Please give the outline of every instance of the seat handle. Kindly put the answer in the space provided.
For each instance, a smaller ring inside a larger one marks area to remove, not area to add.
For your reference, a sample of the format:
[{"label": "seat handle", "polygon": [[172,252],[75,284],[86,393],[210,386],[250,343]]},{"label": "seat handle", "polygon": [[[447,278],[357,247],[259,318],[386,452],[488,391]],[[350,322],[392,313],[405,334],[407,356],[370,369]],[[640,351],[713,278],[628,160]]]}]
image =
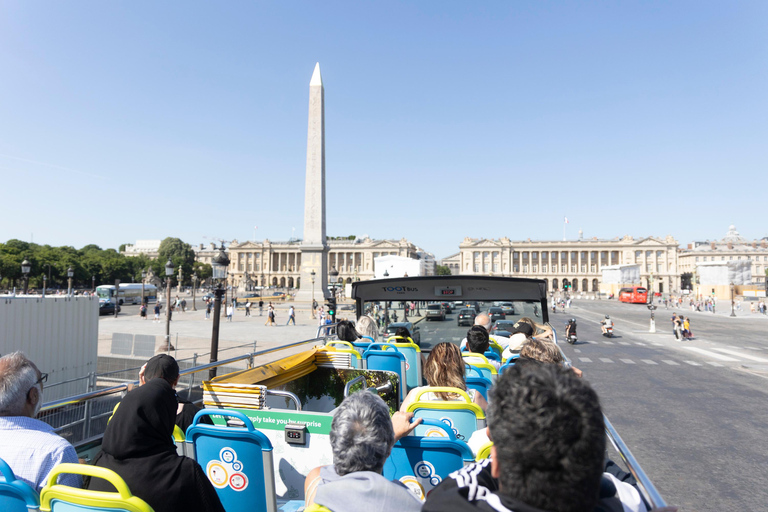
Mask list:
[{"label": "seat handle", "polygon": [[248,431],[255,431],[252,421],[244,414],[238,411],[222,409],[203,409],[197,412],[190,427],[198,425],[201,418],[207,416],[226,416],[238,419],[243,422]]}]

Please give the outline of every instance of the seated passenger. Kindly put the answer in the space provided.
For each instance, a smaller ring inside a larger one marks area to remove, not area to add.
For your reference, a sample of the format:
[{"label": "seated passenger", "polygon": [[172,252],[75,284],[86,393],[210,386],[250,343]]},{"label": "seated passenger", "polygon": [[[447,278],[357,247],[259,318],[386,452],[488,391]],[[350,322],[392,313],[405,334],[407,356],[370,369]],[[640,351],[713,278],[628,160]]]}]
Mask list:
[{"label": "seated passenger", "polygon": [[[78,457],[73,446],[54,432],[52,427],[42,421],[35,419],[43,403],[43,384],[47,379],[47,375],[40,372],[33,362],[20,352],[14,352],[0,358],[0,456],[10,467],[17,478],[27,483],[39,492],[46,482],[49,474],[53,467],[61,463],[78,463]],[[81,488],[81,478],[76,475],[62,475],[58,480],[60,484]]]},{"label": "seated passenger", "polygon": [[523,344],[533,336],[533,328],[528,322],[518,321],[513,325],[512,332],[512,336],[510,336],[508,344],[502,353],[502,359],[506,360],[516,354],[518,354]]},{"label": "seated passenger", "polygon": [[346,341],[350,343],[355,343],[362,337],[355,328],[355,326],[351,321],[343,320],[337,323],[336,332],[338,339],[342,341]]},{"label": "seated passenger", "polygon": [[603,417],[597,395],[588,384],[569,371],[552,365],[528,365],[520,367],[516,366],[504,372],[490,392],[492,398],[489,406],[488,429],[494,442],[490,458],[465,467],[451,474],[428,495],[422,511],[547,511],[590,512],[596,509],[615,512],[646,511],[637,489],[604,472],[604,454],[606,446]]},{"label": "seated passenger", "polygon": [[359,391],[345,398],[334,414],[330,435],[331,448],[333,453],[333,465],[315,468],[307,476],[305,482],[305,499],[307,508],[314,503],[325,506],[334,512],[383,511],[418,512],[423,504],[402,482],[388,480],[380,474],[395,442],[414,429],[420,420],[410,423],[411,414],[396,413],[390,419],[388,406],[379,396],[369,391]]},{"label": "seated passenger", "polygon": [[[175,391],[165,379],[155,378],[128,393],[121,403],[107,427],[102,441],[102,451],[95,457],[93,465],[113,470],[125,481],[132,493],[145,501],[157,512],[225,512],[216,492],[200,465],[191,458],[178,455],[172,437],[177,406]],[[91,478],[86,487],[92,490],[114,492],[113,486],[103,479]]]},{"label": "seated passenger", "polygon": [[[471,399],[484,410],[487,404],[482,394],[472,389],[467,389],[465,378],[465,365],[459,349],[456,345],[444,342],[434,346],[426,362],[423,373],[429,385],[415,388],[410,391],[400,407],[400,411],[405,412],[410,404],[415,401],[416,394],[421,391],[430,387],[443,386],[458,388],[467,392]],[[456,400],[461,398],[455,394],[441,393],[427,393],[421,396],[420,400],[424,401],[445,400]]]},{"label": "seated passenger", "polygon": [[530,324],[533,329],[532,337],[539,339],[545,339],[551,341],[553,340],[553,331],[549,326],[535,322],[535,321],[528,317],[521,317],[517,322],[524,322]]},{"label": "seated passenger", "polygon": [[[165,380],[175,389],[180,377],[179,367],[177,362],[172,356],[165,354],[160,354],[151,358],[141,369],[139,375],[140,386],[156,378],[161,378]],[[178,403],[176,411],[176,416],[175,423],[180,429],[182,433],[186,433],[187,428],[191,425],[195,415],[201,408],[191,402],[180,399],[177,394],[176,396]],[[214,424],[208,415],[200,419],[201,423]]]},{"label": "seated passenger", "polygon": [[[479,354],[483,354],[490,349],[489,333],[481,326],[473,326],[467,333],[466,339],[468,340],[467,346],[470,352]],[[469,363],[484,363],[485,361],[476,357],[465,357],[464,360]],[[501,362],[491,359],[487,361],[498,370]]]},{"label": "seated passenger", "polygon": [[368,315],[362,315],[357,321],[356,326],[356,330],[361,336],[368,337],[372,338],[374,342],[378,342],[379,338],[379,334],[377,325],[375,319]]},{"label": "seated passenger", "polygon": [[[510,338],[504,336],[494,335],[490,334],[492,323],[490,316],[486,313],[480,313],[475,318],[474,326],[483,326],[489,334],[489,339],[499,345],[503,349],[507,347],[510,341]],[[464,351],[467,347],[467,338],[464,338],[460,343],[460,349]]]}]

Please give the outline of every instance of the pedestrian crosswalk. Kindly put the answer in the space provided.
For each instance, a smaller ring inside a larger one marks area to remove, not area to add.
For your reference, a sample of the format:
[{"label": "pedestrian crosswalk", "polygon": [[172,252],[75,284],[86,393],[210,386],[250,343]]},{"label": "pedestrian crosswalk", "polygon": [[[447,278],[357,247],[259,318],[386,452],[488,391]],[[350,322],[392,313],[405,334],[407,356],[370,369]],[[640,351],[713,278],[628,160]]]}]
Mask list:
[{"label": "pedestrian crosswalk", "polygon": [[[768,363],[768,357],[762,357],[746,353],[748,351],[768,351],[768,348],[750,346],[746,347],[739,347],[728,345],[713,347],[710,342],[706,349],[698,346],[681,346],[676,343],[674,345],[648,342],[618,342],[621,347],[616,346],[615,342],[605,341],[594,341],[590,340],[584,342],[585,344],[611,346],[616,350],[622,350],[621,357],[587,357],[591,349],[573,349],[575,354],[574,362],[589,364],[594,364],[598,363],[649,366],[658,366],[662,363],[668,366],[680,366],[725,368],[734,364],[743,363]],[[626,356],[631,354],[626,352],[624,347],[639,346],[647,349],[648,345],[673,347],[680,350],[680,354],[689,353],[700,357],[699,361],[679,357],[679,359],[651,359],[647,358],[635,359]]]}]

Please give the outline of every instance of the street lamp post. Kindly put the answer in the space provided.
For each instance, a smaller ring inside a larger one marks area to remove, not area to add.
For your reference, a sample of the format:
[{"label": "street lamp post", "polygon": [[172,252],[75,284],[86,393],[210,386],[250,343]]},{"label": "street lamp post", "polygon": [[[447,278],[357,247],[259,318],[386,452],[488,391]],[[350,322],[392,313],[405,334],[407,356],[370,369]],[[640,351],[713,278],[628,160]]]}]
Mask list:
[{"label": "street lamp post", "polygon": [[146,301],[145,294],[145,282],[147,274],[146,270],[142,269],[141,273],[142,283],[141,301],[142,305],[144,305]]},{"label": "street lamp post", "polygon": [[45,297],[47,284],[47,277],[44,273],[42,276],[43,280],[42,295],[43,299]]},{"label": "street lamp post", "polygon": [[315,318],[315,310],[314,303],[315,305],[314,293],[314,289],[316,273],[314,269],[310,272],[312,288],[311,286],[312,293],[311,296],[312,300],[311,307],[311,318]]},{"label": "street lamp post", "polygon": [[198,280],[198,277],[196,273],[193,273],[192,278],[192,307],[193,311],[197,311],[196,307],[195,298],[195,292],[196,284]]},{"label": "street lamp post", "polygon": [[21,265],[22,272],[24,279],[24,294],[27,295],[28,291],[29,274],[31,269],[31,264],[26,258]]},{"label": "street lamp post", "polygon": [[[389,302],[385,300],[384,309],[384,328],[386,329],[389,324],[388,303]],[[388,278],[389,274],[387,270],[385,269],[383,276],[384,278]]]},{"label": "street lamp post", "polygon": [[178,280],[177,293],[179,293],[180,294],[182,290],[182,267],[180,266],[178,270]]},{"label": "street lamp post", "polygon": [[92,275],[92,288],[91,292],[94,293],[95,293],[95,288],[96,276],[94,275]]},{"label": "street lamp post", "polygon": [[72,297],[73,289],[73,281],[74,271],[71,266],[67,268],[68,286],[68,295]]},{"label": "street lamp post", "polygon": [[[217,255],[212,258],[212,279],[217,281],[217,285],[214,291],[214,308],[210,357],[210,363],[218,361],[218,347],[222,297],[226,291],[222,287],[222,280],[226,279],[227,271],[230,261],[225,252],[222,244]],[[217,369],[214,367],[209,369],[209,381],[216,377]]]},{"label": "street lamp post", "polygon": [[165,335],[166,341],[166,348],[169,353],[170,351],[170,324],[172,312],[171,309],[171,278],[174,272],[174,266],[170,258],[169,258],[165,266],[166,284],[166,331]]},{"label": "street lamp post", "polygon": [[332,287],[332,291],[333,297],[335,300],[336,296],[336,292],[337,280],[339,274],[338,270],[333,266],[329,273],[329,277],[332,279],[330,280]]},{"label": "street lamp post", "polygon": [[732,310],[730,316],[732,317],[736,317],[734,308],[735,304],[734,297],[734,290],[735,286],[733,282],[730,283],[731,299],[731,308]]}]

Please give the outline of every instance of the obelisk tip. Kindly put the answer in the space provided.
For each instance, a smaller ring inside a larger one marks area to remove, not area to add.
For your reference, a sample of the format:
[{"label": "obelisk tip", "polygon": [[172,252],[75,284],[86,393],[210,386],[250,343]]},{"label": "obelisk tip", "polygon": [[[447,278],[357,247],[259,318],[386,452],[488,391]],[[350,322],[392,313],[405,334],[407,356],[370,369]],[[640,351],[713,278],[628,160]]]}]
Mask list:
[{"label": "obelisk tip", "polygon": [[321,78],[319,62],[315,65],[314,71],[310,82],[310,86],[322,86],[322,78]]}]

